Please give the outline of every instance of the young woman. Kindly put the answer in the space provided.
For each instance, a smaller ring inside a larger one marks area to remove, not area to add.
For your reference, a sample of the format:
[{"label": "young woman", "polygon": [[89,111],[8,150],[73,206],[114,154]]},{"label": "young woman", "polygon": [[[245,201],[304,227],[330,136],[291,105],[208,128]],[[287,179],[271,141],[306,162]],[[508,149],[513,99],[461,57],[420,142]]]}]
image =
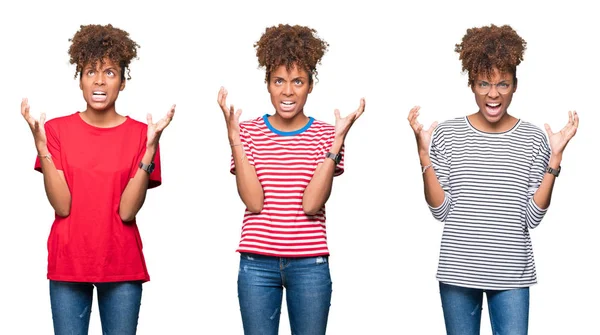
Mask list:
[{"label": "young woman", "polygon": [[70,62],[75,65],[86,106],[84,111],[53,119],[45,123],[44,113],[39,120],[32,118],[27,98],[22,101],[21,112],[31,129],[38,154],[34,169],[43,173],[45,190],[49,201],[56,213],[48,241],[48,274],[53,321],[55,334],[87,334],[88,330],[94,285],[98,291],[98,303],[103,333],[119,335],[135,334],[142,293],[142,283],[149,280],[142,250],[142,244],[135,219],[144,202],[147,189],[161,185],[159,138],[173,117],[175,105],[158,123],[153,123],[151,115],[147,116],[148,125],[117,113],[115,104],[119,94],[126,86],[125,71],[129,72],[130,61],[137,56],[138,45],[131,40],[127,32],[109,25],[88,25],[81,28],[70,41]]},{"label": "young woman", "polygon": [[563,151],[576,132],[579,120],[576,112],[569,112],[569,123],[559,132],[555,133],[545,124],[549,142],[540,128],[507,113],[517,86],[516,68],[522,61],[526,43],[510,26],[491,26],[469,29],[454,51],[459,52],[463,70],[468,72],[470,86],[474,94],[478,112],[467,116],[449,120],[436,127],[436,122],[427,130],[418,122],[419,106],[411,109],[408,119],[416,137],[423,177],[425,198],[435,218],[445,223],[437,273],[447,333],[464,335],[479,334],[483,293],[486,293],[493,334],[528,334],[529,287],[537,282],[529,230],[539,225],[549,206],[554,182],[559,174]]},{"label": "young woman", "polygon": [[265,79],[275,112],[239,124],[240,111],[226,104],[227,91],[223,88],[219,91],[218,102],[225,116],[232,155],[231,171],[236,177],[238,192],[246,207],[243,223],[241,240],[237,251],[241,253],[238,281],[238,295],[245,334],[277,335],[284,287],[292,334],[325,334],[332,289],[328,261],[329,252],[326,241],[325,204],[331,192],[333,177],[344,173],[343,144],[349,129],[365,110],[365,100],[361,99],[359,109],[343,118],[335,111],[336,123],[332,126],[307,116],[303,109],[317,74],[316,66],[326,51],[328,44],[316,36],[316,30],[301,26],[279,25],[268,28],[255,45],[259,64],[267,70]]}]

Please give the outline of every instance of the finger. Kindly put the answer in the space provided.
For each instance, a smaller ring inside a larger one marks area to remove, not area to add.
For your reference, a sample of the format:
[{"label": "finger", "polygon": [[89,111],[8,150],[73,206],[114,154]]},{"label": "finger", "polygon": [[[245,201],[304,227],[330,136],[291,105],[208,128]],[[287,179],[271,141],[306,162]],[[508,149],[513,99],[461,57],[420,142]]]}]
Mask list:
[{"label": "finger", "polygon": [[573,116],[571,111],[568,112],[569,118],[569,124],[573,124]]},{"label": "finger", "polygon": [[243,110],[239,109],[235,112],[234,119],[237,122],[235,123],[239,123],[239,120],[242,113],[242,111]]},{"label": "finger", "polygon": [[153,124],[152,121],[152,115],[149,113],[147,113],[147,125],[149,126]]},{"label": "finger", "polygon": [[546,122],[544,125],[546,131],[549,137],[550,136],[553,134],[551,129],[549,125]]},{"label": "finger", "polygon": [[173,104],[170,109],[168,113],[167,114],[167,118],[168,118],[170,122],[174,116],[176,107],[176,104]]},{"label": "finger", "polygon": [[340,119],[341,119],[340,113],[339,109],[335,109],[334,112],[334,116],[335,114],[336,121]]},{"label": "finger", "polygon": [[428,133],[432,133],[436,127],[437,127],[438,123],[436,120],[435,122],[433,122],[429,129],[427,131]]},{"label": "finger", "polygon": [[578,128],[579,123],[579,119],[578,115],[576,111],[573,112],[574,118],[574,127],[577,128]]},{"label": "finger", "polygon": [[231,104],[228,111],[226,113],[226,117],[230,120],[232,120],[234,117],[235,113],[235,109],[233,104]]},{"label": "finger", "polygon": [[408,119],[411,124],[415,121],[417,116],[418,116],[420,108],[419,106],[415,106],[410,110]]},{"label": "finger", "polygon": [[29,109],[28,103],[28,99],[27,98],[23,98],[21,104],[21,114],[26,118],[28,117]]},{"label": "finger", "polygon": [[365,98],[361,98],[360,105],[359,104],[359,109],[357,110],[356,117],[353,119],[355,120],[357,119],[364,113],[366,105]]},{"label": "finger", "polygon": [[45,113],[41,113],[40,117],[40,121],[39,121],[42,126],[45,124],[46,119],[46,115]]}]

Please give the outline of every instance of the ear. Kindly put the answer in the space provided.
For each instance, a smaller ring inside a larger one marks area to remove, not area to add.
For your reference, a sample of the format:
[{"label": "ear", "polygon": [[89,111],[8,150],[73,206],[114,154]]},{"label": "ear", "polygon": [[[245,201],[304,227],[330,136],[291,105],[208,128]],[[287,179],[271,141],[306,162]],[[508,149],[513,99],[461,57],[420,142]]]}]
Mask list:
[{"label": "ear", "polygon": [[308,92],[309,94],[311,93],[313,88],[313,83],[314,83],[312,80],[309,86]]},{"label": "ear", "polygon": [[123,91],[126,85],[126,80],[122,80],[120,86],[120,91]]},{"label": "ear", "polygon": [[517,87],[518,81],[516,77],[514,78],[513,93],[515,93],[517,89]]},{"label": "ear", "polygon": [[81,77],[80,78],[79,87],[82,91],[83,89],[83,87]]}]

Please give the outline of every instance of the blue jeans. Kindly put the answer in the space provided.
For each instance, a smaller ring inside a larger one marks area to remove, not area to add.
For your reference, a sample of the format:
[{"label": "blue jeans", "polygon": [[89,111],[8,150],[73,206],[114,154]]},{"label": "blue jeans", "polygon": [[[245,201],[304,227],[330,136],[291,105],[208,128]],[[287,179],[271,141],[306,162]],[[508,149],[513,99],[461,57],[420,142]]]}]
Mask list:
[{"label": "blue jeans", "polygon": [[445,321],[447,335],[480,335],[480,325],[483,297],[483,293],[486,293],[491,326],[493,335],[526,335],[528,331],[529,299],[529,287],[506,290],[487,290],[468,288],[445,284],[440,282],[440,292]]},{"label": "blue jeans", "polygon": [[325,334],[332,292],[332,285],[327,257],[283,258],[242,253],[240,260],[238,279],[238,296],[245,335],[277,335],[278,331],[283,292],[285,287],[287,307],[292,334],[297,335],[314,335]]},{"label": "blue jeans", "polygon": [[94,286],[98,289],[98,303],[103,335],[123,335],[136,334],[137,325],[142,293],[142,282],[85,283],[65,282],[50,280],[50,296],[53,322],[55,335],[84,335],[88,334]]}]

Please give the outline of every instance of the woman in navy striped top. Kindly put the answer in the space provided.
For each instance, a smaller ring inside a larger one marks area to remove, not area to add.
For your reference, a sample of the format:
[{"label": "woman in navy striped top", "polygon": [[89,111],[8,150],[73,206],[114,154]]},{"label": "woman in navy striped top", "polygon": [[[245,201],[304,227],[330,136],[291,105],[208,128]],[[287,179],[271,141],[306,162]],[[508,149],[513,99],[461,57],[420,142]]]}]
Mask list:
[{"label": "woman in navy striped top", "polygon": [[527,334],[529,305],[529,287],[537,282],[529,231],[540,223],[549,206],[555,179],[559,174],[563,151],[576,132],[579,121],[577,112],[569,112],[569,121],[561,131],[554,133],[546,123],[547,138],[542,130],[534,125],[508,114],[508,108],[517,87],[516,69],[522,60],[527,43],[509,26],[490,26],[469,29],[455,50],[460,55],[463,71],[468,72],[470,86],[474,94],[478,109],[477,113],[436,124],[426,129],[418,122],[419,106],[411,109],[408,119],[416,137],[423,177],[425,198],[435,219],[445,222],[437,272],[447,333],[464,335],[479,334],[483,294],[486,293],[493,334]]}]

